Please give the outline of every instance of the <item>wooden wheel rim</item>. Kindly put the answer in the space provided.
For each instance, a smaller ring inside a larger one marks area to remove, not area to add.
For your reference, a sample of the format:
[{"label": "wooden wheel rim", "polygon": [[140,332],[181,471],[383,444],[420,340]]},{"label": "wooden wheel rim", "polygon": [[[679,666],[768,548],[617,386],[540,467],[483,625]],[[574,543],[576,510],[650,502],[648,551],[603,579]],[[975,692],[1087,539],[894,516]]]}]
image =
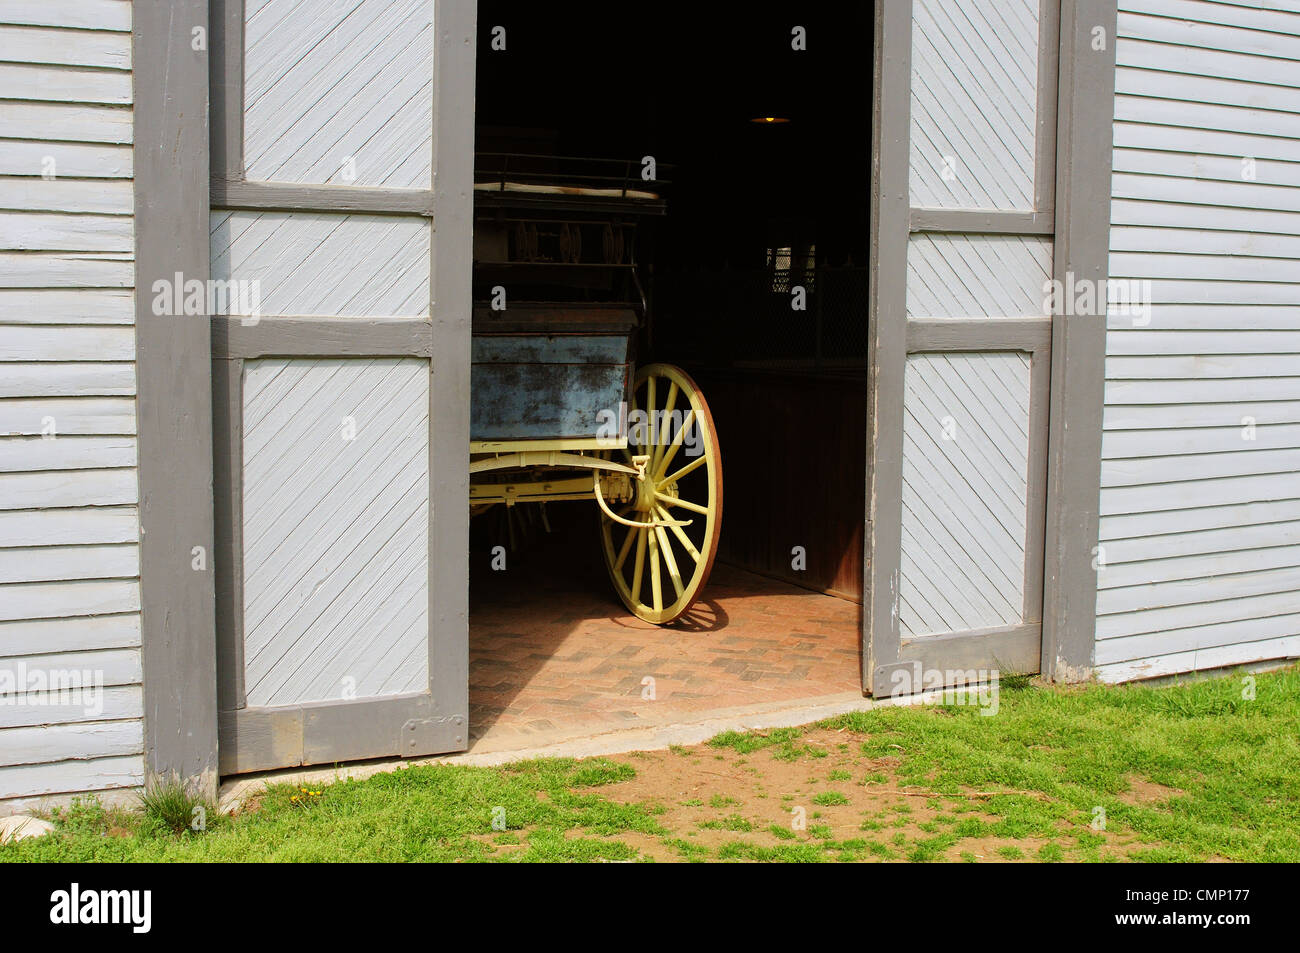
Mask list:
[{"label": "wooden wheel rim", "polygon": [[[677,498],[691,507],[658,498],[656,510],[645,512],[631,507],[646,504],[634,500],[626,516],[630,519],[660,523],[656,530],[627,528],[600,514],[602,548],[611,581],[626,607],[638,617],[654,624],[667,624],[677,619],[695,603],[707,582],[716,555],[722,515],[722,475],[720,450],[711,413],[697,385],[684,371],[672,365],[654,364],[639,368],[632,390],[632,409],[646,409],[640,396],[653,397],[655,411],[665,410],[670,395],[674,395],[674,409],[692,413],[692,427],[698,428],[703,463],[670,447],[675,428],[657,441],[669,459],[665,461],[655,453],[656,447],[637,447],[625,451],[627,463],[633,454],[644,450],[652,456],[648,467],[659,490],[671,496],[680,491],[680,480],[669,479],[689,467],[688,475],[703,471],[704,481],[695,480],[695,495]],[[702,532],[686,534],[699,551],[696,559],[684,548],[674,528],[661,524],[665,511],[674,519],[704,521]],[[659,607],[655,606],[654,589],[657,575],[660,589]],[[681,581],[680,593],[673,575],[674,566]],[[639,577],[638,593],[632,591]],[[698,492],[701,481],[706,492]],[[662,553],[666,541],[668,557]]]}]

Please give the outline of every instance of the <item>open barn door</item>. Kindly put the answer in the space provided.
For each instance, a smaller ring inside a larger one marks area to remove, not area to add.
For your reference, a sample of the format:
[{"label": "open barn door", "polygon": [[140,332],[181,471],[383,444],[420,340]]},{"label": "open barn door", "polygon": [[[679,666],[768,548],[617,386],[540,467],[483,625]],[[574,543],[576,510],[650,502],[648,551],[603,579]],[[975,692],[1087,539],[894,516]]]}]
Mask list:
[{"label": "open barn door", "polygon": [[475,4],[455,0],[300,0],[212,0],[211,269],[216,296],[213,319],[220,767],[222,774],[385,756],[411,756],[465,749],[468,740],[467,627],[468,452]]},{"label": "open barn door", "polygon": [[1052,325],[1046,298],[1053,272],[1056,82],[1059,0],[888,0],[878,5],[871,317],[868,565],[864,636],[864,683],[878,697],[989,679],[993,672],[1037,673],[1040,663],[1046,464]]}]

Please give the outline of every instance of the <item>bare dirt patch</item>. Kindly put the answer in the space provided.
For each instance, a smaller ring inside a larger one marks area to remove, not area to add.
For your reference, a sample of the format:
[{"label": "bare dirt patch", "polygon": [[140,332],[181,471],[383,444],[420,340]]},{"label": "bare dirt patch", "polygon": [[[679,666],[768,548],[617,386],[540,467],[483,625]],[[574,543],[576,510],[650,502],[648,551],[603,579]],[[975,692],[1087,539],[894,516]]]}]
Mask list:
[{"label": "bare dirt patch", "polygon": [[[659,823],[671,833],[661,837],[619,838],[653,860],[724,859],[936,860],[994,862],[1045,859],[1039,851],[1052,850],[1049,837],[993,837],[982,827],[1000,820],[983,808],[987,798],[999,792],[967,792],[960,795],[936,794],[897,777],[902,756],[870,757],[861,752],[862,737],[831,730],[814,730],[793,741],[745,753],[726,747],[701,746],[615,757],[637,769],[636,778],[599,788],[602,796],[618,802],[654,805]],[[1101,853],[1123,855],[1117,843],[1102,844]],[[1061,824],[1068,845],[1068,824]]]},{"label": "bare dirt patch", "polygon": [[1138,806],[1160,806],[1172,799],[1185,794],[1181,790],[1156,783],[1131,774],[1128,779],[1130,787],[1128,791],[1117,794],[1118,799],[1127,804]]}]

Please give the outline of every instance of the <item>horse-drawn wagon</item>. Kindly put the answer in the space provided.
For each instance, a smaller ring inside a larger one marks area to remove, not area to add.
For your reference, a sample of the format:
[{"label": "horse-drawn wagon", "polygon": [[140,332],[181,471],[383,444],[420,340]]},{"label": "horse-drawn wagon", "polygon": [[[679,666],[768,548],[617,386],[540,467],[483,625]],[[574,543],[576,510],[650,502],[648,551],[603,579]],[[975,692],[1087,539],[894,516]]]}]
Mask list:
[{"label": "horse-drawn wagon", "polygon": [[636,250],[650,220],[666,211],[660,183],[642,182],[633,163],[496,153],[478,155],[475,180],[475,294],[471,364],[471,510],[593,498],[599,510],[599,538],[612,584],[629,610],[649,623],[671,623],[690,608],[707,582],[717,548],[722,508],[721,461],[716,431],[704,396],[685,371],[664,362],[637,367],[636,356],[650,338],[651,316]]}]

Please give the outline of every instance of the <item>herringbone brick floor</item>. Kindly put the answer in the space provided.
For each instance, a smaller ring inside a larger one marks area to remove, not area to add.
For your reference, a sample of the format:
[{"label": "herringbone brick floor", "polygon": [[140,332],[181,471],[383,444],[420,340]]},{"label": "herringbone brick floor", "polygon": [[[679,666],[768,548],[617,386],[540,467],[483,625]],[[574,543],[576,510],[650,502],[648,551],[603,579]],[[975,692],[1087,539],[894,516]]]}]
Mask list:
[{"label": "herringbone brick floor", "polygon": [[594,536],[562,532],[508,562],[506,571],[490,571],[486,555],[476,553],[472,560],[470,632],[470,714],[472,742],[490,732],[496,745],[504,734],[526,736],[538,744],[558,735],[596,734],[615,729],[699,718],[711,710],[813,698],[859,690],[859,606],[720,564],[715,565],[709,586],[683,626],[655,627],[627,613],[607,581]]}]

